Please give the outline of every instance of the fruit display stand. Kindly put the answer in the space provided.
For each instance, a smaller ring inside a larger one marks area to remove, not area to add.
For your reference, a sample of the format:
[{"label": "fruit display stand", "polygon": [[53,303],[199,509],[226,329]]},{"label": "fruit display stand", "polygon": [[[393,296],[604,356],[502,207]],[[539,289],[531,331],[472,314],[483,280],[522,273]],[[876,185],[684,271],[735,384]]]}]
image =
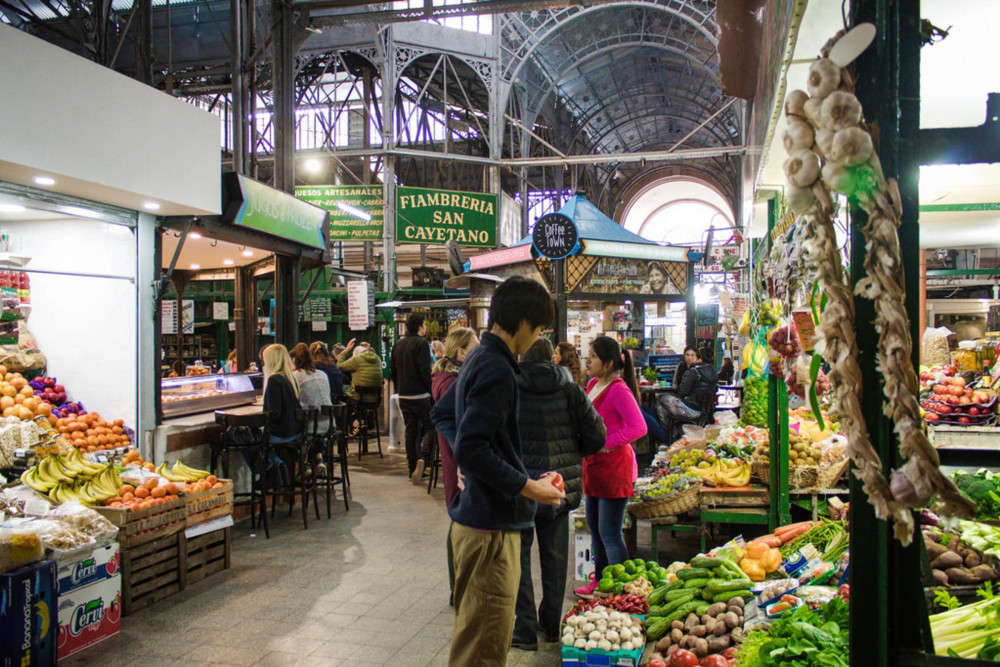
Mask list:
[{"label": "fruit display stand", "polygon": [[220,479],[222,486],[217,488],[211,488],[184,495],[185,505],[187,514],[186,519],[186,527],[191,527],[233,513],[233,480]]},{"label": "fruit display stand", "polygon": [[121,556],[122,572],[122,602],[123,614],[127,615],[176,593],[182,590],[181,569],[181,555],[184,548],[184,532],[175,532],[122,550]]},{"label": "fruit display stand", "polygon": [[231,566],[231,527],[226,527],[189,538],[185,533],[182,537],[183,548],[181,552],[181,590],[211,575],[227,569]]},{"label": "fruit display stand", "polygon": [[173,535],[184,530],[187,518],[187,510],[183,497],[144,509],[136,510],[113,507],[95,507],[96,510],[120,529],[118,540],[123,552],[128,549]]}]

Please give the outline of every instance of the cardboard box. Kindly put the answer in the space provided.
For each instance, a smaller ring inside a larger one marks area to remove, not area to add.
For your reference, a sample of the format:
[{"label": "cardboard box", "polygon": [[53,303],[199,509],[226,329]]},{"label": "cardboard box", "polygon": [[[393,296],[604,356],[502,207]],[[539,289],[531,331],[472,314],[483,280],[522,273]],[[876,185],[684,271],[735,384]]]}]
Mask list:
[{"label": "cardboard box", "polygon": [[121,629],[121,574],[117,574],[96,583],[59,595],[58,632],[58,659],[62,660],[84,649],[119,633]]},{"label": "cardboard box", "polygon": [[56,634],[57,566],[54,561],[48,560],[5,573],[0,574],[0,667],[36,667],[54,665],[56,661]]},{"label": "cardboard box", "polygon": [[61,596],[84,586],[90,585],[111,577],[118,573],[120,569],[120,554],[117,543],[113,543],[104,547],[97,548],[89,555],[81,559],[65,563],[59,562],[58,587]]},{"label": "cardboard box", "polygon": [[590,574],[596,570],[591,551],[591,536],[589,532],[575,532],[575,542],[576,560],[575,567],[576,579],[585,582],[589,579]]}]

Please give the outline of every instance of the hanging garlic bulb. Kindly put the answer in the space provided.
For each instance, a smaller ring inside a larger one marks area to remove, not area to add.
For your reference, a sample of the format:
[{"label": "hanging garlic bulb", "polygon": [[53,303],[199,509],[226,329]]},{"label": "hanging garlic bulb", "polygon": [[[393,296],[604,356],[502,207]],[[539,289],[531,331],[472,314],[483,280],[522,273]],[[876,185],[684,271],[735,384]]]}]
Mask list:
[{"label": "hanging garlic bulb", "polygon": [[807,84],[807,88],[811,97],[823,99],[837,89],[841,81],[840,67],[828,58],[820,58],[811,64]]},{"label": "hanging garlic bulb", "polygon": [[787,123],[783,138],[783,142],[786,152],[790,154],[798,150],[807,149],[812,148],[814,141],[814,134],[810,125],[805,121],[793,116],[787,118]]},{"label": "hanging garlic bulb", "polygon": [[824,158],[828,159],[831,151],[833,139],[835,133],[833,130],[825,129],[820,129],[815,132],[815,144]]},{"label": "hanging garlic bulb", "polygon": [[834,136],[828,158],[833,161],[848,166],[856,166],[868,161],[873,153],[873,143],[870,135],[859,127],[852,127],[837,131]]},{"label": "hanging garlic bulb", "polygon": [[811,186],[820,176],[820,165],[819,156],[809,150],[798,150],[791,154],[784,164],[784,169],[789,183],[794,186],[804,188]]},{"label": "hanging garlic bulb", "polygon": [[785,114],[788,116],[800,116],[805,117],[804,106],[808,99],[808,94],[801,90],[793,90],[786,96],[785,107]]},{"label": "hanging garlic bulb", "polygon": [[785,189],[785,194],[788,205],[796,214],[802,214],[807,212],[816,205],[817,199],[812,188],[802,188],[789,185]]},{"label": "hanging garlic bulb", "polygon": [[822,127],[822,114],[823,98],[810,98],[804,105],[804,112],[806,117],[812,126],[816,128]]},{"label": "hanging garlic bulb", "polygon": [[853,93],[842,91],[835,91],[824,99],[820,118],[822,127],[836,131],[856,126],[860,123],[862,114],[862,106]]},{"label": "hanging garlic bulb", "polygon": [[821,172],[823,182],[831,189],[842,194],[848,195],[852,194],[857,179],[852,169],[834,162],[827,162],[823,167]]}]

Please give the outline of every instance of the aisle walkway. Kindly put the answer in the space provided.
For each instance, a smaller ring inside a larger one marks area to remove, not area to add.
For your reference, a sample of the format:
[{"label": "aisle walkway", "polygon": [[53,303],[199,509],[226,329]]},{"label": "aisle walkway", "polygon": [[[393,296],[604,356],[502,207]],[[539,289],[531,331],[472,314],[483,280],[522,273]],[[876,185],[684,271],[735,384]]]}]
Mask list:
[{"label": "aisle walkway", "polygon": [[[280,512],[270,540],[251,535],[248,521],[233,528],[232,569],[199,582],[190,589],[124,618],[121,636],[64,663],[70,665],[147,665],[192,667],[201,664],[403,666],[446,665],[453,619],[448,596],[445,542],[448,526],[441,487],[428,495],[425,487],[414,487],[405,477],[405,458],[394,454],[381,461],[377,457],[351,461],[354,500],[348,513],[341,502],[333,503],[333,518],[327,521],[322,500],[322,520],[316,521],[310,509],[309,530],[303,531],[298,508],[291,519]],[[507,665],[559,665],[558,646],[533,653],[512,650]]]}]

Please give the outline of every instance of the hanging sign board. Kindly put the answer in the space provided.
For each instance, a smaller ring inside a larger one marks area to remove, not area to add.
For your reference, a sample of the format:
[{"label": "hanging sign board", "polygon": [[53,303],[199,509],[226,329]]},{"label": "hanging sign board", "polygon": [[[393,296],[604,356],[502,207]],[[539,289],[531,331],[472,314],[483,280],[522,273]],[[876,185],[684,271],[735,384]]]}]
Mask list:
[{"label": "hanging sign board", "polygon": [[497,235],[497,196],[492,194],[450,191],[405,187],[396,187],[396,242],[401,243],[430,244],[442,244],[452,239],[459,245],[474,247],[495,247]]},{"label": "hanging sign board", "polygon": [[733,246],[718,246],[711,248],[708,258],[706,263],[699,262],[694,265],[694,270],[696,274],[707,273],[723,273],[732,270],[740,258],[740,250],[739,246],[731,245]]},{"label": "hanging sign board", "polygon": [[566,292],[588,294],[659,295],[684,295],[687,290],[687,274],[688,264],[684,262],[664,262],[612,257],[573,256],[569,258],[566,273]]},{"label": "hanging sign board", "polygon": [[327,211],[242,175],[230,172],[223,174],[224,202],[223,221],[249,228],[294,242],[323,250],[327,249],[329,232]]},{"label": "hanging sign board", "polygon": [[299,305],[299,322],[308,322],[327,321],[331,318],[332,312],[331,303],[329,299],[315,298],[310,298]]},{"label": "hanging sign board", "polygon": [[173,335],[177,334],[177,300],[163,300],[161,303],[161,329],[163,334],[168,334]]},{"label": "hanging sign board", "polygon": [[356,280],[347,282],[348,306],[348,324],[350,329],[355,331],[368,329],[370,325],[371,321],[369,317],[369,285],[368,281],[360,280]]},{"label": "hanging sign board", "polygon": [[213,320],[229,320],[229,306],[228,302],[213,302]]},{"label": "hanging sign board", "polygon": [[182,300],[181,317],[181,334],[194,334],[194,329],[195,316],[194,311],[194,300]]},{"label": "hanging sign board", "polygon": [[579,235],[575,223],[569,217],[559,213],[553,213],[541,217],[536,221],[532,236],[533,246],[540,256],[555,260],[563,259],[575,252],[578,248]]},{"label": "hanging sign board", "polygon": [[384,186],[380,185],[338,185],[296,186],[295,193],[297,198],[329,212],[329,238],[330,242],[343,241],[381,241],[383,236],[384,216]]}]

